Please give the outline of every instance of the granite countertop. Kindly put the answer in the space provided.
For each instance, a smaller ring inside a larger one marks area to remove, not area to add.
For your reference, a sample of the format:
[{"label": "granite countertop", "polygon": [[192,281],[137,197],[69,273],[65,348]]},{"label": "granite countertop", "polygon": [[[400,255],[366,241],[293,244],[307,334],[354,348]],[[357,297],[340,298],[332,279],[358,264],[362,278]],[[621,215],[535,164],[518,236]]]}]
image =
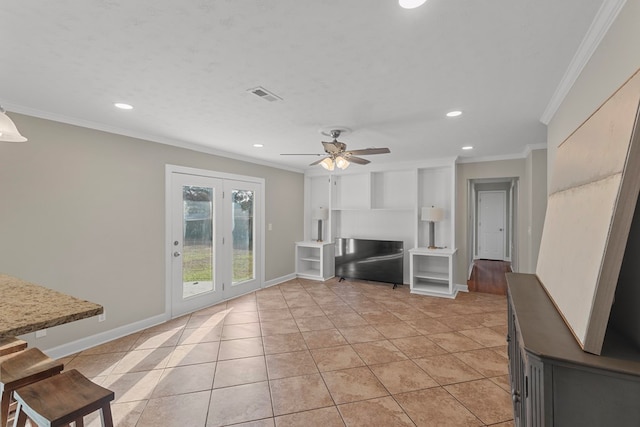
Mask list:
[{"label": "granite countertop", "polygon": [[67,295],[8,275],[0,274],[0,338],[8,336],[16,336],[102,314],[104,310],[101,305]]}]

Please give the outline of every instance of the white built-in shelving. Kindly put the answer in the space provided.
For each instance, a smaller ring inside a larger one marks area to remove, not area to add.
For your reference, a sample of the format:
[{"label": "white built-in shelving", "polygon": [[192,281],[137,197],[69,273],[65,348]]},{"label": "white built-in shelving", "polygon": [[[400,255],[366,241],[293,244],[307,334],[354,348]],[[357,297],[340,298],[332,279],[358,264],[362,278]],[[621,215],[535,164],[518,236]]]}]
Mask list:
[{"label": "white built-in shelving", "polygon": [[428,238],[428,223],[420,220],[421,207],[437,206],[445,210],[445,219],[435,224],[435,245],[449,252],[448,265],[455,265],[455,159],[444,159],[426,164],[419,163],[389,166],[376,166],[372,164],[365,166],[352,165],[347,171],[328,172],[319,168],[307,172],[305,178],[305,241],[317,240],[317,220],[313,220],[313,211],[320,207],[330,210],[329,218],[324,225],[324,235],[321,239],[331,242],[338,237],[403,241],[405,250],[404,271],[404,283],[410,283],[413,278],[443,282],[442,276],[423,278],[413,274],[410,259],[410,250],[426,249]]}]

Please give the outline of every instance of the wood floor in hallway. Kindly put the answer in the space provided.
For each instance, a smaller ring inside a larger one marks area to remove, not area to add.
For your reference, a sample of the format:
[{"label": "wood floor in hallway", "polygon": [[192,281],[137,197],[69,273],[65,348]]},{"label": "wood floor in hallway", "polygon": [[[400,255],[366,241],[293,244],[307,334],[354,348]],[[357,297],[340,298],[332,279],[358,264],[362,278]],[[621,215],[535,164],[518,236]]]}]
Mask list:
[{"label": "wood floor in hallway", "polygon": [[495,294],[502,295],[506,295],[507,291],[507,286],[505,273],[511,272],[511,263],[507,261],[483,260],[474,260],[474,266],[468,284],[469,291]]}]

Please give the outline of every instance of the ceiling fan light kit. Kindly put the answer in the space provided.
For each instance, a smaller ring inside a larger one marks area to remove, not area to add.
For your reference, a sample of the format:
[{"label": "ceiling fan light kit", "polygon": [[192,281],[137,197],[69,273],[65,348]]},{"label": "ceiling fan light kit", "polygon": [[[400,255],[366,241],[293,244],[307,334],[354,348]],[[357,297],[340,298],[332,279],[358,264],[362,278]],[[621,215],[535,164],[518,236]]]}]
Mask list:
[{"label": "ceiling fan light kit", "polygon": [[327,157],[321,161],[320,160],[320,165],[327,170],[332,171],[337,167],[342,170],[346,169],[350,164],[350,162],[344,158],[339,156],[334,159],[330,157]]}]

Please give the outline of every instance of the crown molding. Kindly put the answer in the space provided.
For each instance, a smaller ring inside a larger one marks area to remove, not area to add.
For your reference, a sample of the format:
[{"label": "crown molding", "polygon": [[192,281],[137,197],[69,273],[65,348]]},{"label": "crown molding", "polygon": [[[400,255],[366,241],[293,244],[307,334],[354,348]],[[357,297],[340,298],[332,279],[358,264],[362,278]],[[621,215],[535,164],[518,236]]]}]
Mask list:
[{"label": "crown molding", "polygon": [[525,159],[529,156],[532,151],[536,150],[540,150],[547,149],[547,143],[540,143],[536,144],[527,144],[522,152],[518,153],[501,155],[478,157],[459,157],[456,163],[462,164],[467,163],[477,163],[497,161],[516,160],[520,160]]},{"label": "crown molding", "polygon": [[20,106],[14,104],[6,103],[6,109],[12,112],[38,118],[104,132],[133,138],[172,146],[202,153],[246,162],[274,168],[303,174],[304,170],[266,161],[264,161],[251,157],[215,149],[211,147],[189,142],[176,140],[146,133],[129,130],[107,125],[101,123],[69,117]]},{"label": "crown molding", "polygon": [[473,163],[477,163],[497,161],[520,160],[526,158],[522,152],[518,154],[510,154],[490,156],[474,157],[460,157],[456,163],[460,164]]},{"label": "crown molding", "polygon": [[548,125],[598,46],[617,17],[627,0],[605,0],[598,11],[559,84],[556,89],[540,119],[543,124]]}]

